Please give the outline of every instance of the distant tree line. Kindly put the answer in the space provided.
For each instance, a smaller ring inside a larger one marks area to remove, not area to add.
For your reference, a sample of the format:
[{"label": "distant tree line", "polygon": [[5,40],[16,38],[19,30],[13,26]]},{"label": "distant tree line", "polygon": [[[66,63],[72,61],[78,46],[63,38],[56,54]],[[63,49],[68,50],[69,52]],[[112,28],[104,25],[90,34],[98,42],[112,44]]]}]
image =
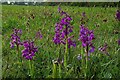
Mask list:
[{"label": "distant tree line", "polygon": [[[120,2],[35,2],[37,3],[31,2],[27,2],[29,3],[23,2],[14,2],[16,3],[11,2],[9,5],[13,4],[14,5],[36,5],[49,6],[63,5],[68,6],[74,6],[85,7],[89,7],[100,6],[104,7],[108,6],[117,7],[115,6],[120,6]],[[9,4],[7,2],[3,2],[2,4]]]},{"label": "distant tree line", "polygon": [[[119,2],[62,2],[61,5],[67,5],[67,6],[79,6],[79,7],[93,7],[93,6],[102,6],[102,7],[105,7],[105,6],[113,6],[114,7],[118,6],[118,5],[120,5]],[[48,3],[49,6],[55,6],[61,3],[50,2],[50,3]],[[47,3],[46,4],[47,4]]]}]

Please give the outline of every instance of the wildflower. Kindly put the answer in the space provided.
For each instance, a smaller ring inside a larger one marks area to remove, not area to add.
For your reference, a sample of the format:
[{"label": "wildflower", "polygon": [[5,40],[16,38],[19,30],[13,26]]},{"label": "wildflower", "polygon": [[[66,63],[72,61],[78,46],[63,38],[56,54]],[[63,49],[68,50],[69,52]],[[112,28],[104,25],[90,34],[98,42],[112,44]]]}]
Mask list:
[{"label": "wildflower", "polygon": [[61,9],[59,5],[58,10],[59,14],[61,10]]},{"label": "wildflower", "polygon": [[[92,30],[88,30],[87,27],[86,29],[84,25],[82,25],[80,26],[81,30],[80,28],[80,32],[79,36],[80,34],[78,41],[79,39],[82,43],[82,46],[85,48],[90,48],[88,47],[92,48],[88,51],[87,51],[89,54],[93,52],[94,52],[95,47],[93,45],[92,40],[95,39],[94,34]],[[88,55],[87,54],[87,56],[88,56]]]},{"label": "wildflower", "polygon": [[120,22],[120,11],[118,10],[117,9],[116,16],[116,20],[117,18]]},{"label": "wildflower", "polygon": [[36,38],[42,39],[42,35],[40,31],[39,30],[36,34]]},{"label": "wildflower", "polygon": [[22,55],[25,59],[30,60],[34,59],[33,58],[34,55],[35,57],[35,52],[37,52],[38,51],[36,47],[34,46],[34,42],[26,41],[25,42],[24,40],[23,45],[25,49],[23,50],[22,51]]},{"label": "wildflower", "polygon": [[75,41],[71,40],[73,36],[72,36],[67,39],[68,41],[67,40],[68,44],[68,48],[70,48],[70,46],[76,47],[76,45]]},{"label": "wildflower", "polygon": [[79,41],[80,39],[82,42],[82,46],[84,47],[88,46],[92,46],[91,40],[92,41],[94,39],[95,39],[93,31],[91,31],[84,27],[86,26],[82,25],[79,27],[81,28],[80,33]]},{"label": "wildflower", "polygon": [[78,53],[77,59],[80,60],[82,59],[82,56],[79,54]]},{"label": "wildflower", "polygon": [[83,12],[82,15],[84,18],[86,16],[85,12]]},{"label": "wildflower", "polygon": [[13,48],[16,44],[16,46],[22,45],[21,41],[20,40],[20,35],[22,34],[22,30],[18,29],[15,28],[13,31],[13,33],[11,35],[11,40],[10,44],[11,46],[9,47]]},{"label": "wildflower", "polygon": [[68,44],[69,49],[71,47],[69,46],[74,46],[75,48],[76,45],[74,40],[73,42],[72,38],[75,36],[71,35],[73,36],[68,36],[72,31],[73,33],[73,26],[70,25],[70,21],[73,19],[65,12],[60,10],[62,9],[58,8],[59,11],[61,15],[65,14],[65,16],[59,21],[61,22],[56,23],[55,28],[55,34],[53,40],[54,43],[57,44],[64,44],[65,45],[67,40]]},{"label": "wildflower", "polygon": [[104,53],[109,56],[109,53],[107,52],[108,44],[106,43],[105,42],[104,46],[99,47],[99,51],[103,52]]}]

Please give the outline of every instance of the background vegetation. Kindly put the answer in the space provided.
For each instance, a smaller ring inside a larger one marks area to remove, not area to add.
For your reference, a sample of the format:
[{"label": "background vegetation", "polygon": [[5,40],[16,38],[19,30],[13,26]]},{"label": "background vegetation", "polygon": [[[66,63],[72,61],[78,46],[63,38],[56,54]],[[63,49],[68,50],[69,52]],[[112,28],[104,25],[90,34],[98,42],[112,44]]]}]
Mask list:
[{"label": "background vegetation", "polygon": [[[58,52],[62,54],[64,54],[64,49],[63,44],[60,48],[60,52],[56,45],[52,42],[54,35],[55,23],[59,21],[60,17],[60,15],[57,10],[58,8],[58,4],[54,3],[44,3],[44,5],[50,5],[48,6],[30,6],[10,5],[2,5],[2,27],[3,25],[2,32],[2,49],[3,55],[2,53],[3,59],[2,57],[3,63],[2,72],[3,78],[10,78],[29,77],[28,70],[28,61],[23,58],[22,57],[23,62],[19,62],[19,60],[16,56],[16,48],[12,49],[10,47],[10,39],[13,27],[14,28],[18,28],[23,30],[23,34],[21,38],[21,40],[26,40],[28,36],[32,38],[34,37],[36,32],[40,29],[42,34],[43,34],[43,39],[39,40],[34,44],[39,47],[38,48],[38,53],[36,53],[33,61],[34,61],[35,65],[34,74],[36,78],[51,78],[53,66],[52,60],[56,59],[58,54]],[[77,59],[77,55],[81,53],[81,49],[82,49],[80,41],[78,41],[79,33],[80,28],[79,27],[81,24],[82,13],[85,12],[87,17],[87,21],[85,24],[90,30],[94,30],[95,36],[94,44],[95,46],[95,52],[91,54],[90,61],[90,67],[89,65],[90,72],[89,77],[92,78],[119,78],[120,76],[119,64],[118,59],[120,56],[118,55],[119,47],[117,42],[120,28],[118,22],[115,18],[116,10],[119,8],[115,6],[119,6],[118,5],[118,3],[88,3],[63,3],[65,4],[61,5],[62,10],[63,10],[69,14],[73,19],[72,24],[74,26],[73,31],[74,29],[73,34],[74,34],[77,46],[76,48],[71,47],[69,51],[70,55],[70,59],[68,62],[69,69],[71,69],[71,71],[67,73],[62,70],[62,77],[65,78],[83,78],[84,76],[83,69],[80,67],[82,67],[81,60],[80,61]],[[108,53],[109,51],[110,57],[105,54],[99,51],[98,48],[103,45],[105,44],[103,43],[107,43],[109,47],[107,49]],[[29,17],[31,16],[32,13],[35,17],[34,19],[30,20],[30,34],[25,31],[28,18]],[[114,6],[114,7],[81,7],[79,6],[94,6],[92,5],[101,6],[110,5],[114,5]],[[20,50],[23,50],[23,47],[21,47]],[[22,55],[22,53],[19,54]]]}]

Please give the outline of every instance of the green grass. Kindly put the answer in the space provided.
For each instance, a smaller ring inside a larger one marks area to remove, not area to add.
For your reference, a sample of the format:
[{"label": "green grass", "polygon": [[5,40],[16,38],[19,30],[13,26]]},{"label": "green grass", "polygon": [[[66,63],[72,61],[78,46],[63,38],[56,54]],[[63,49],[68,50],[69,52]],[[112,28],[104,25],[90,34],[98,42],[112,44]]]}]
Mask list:
[{"label": "green grass", "polygon": [[[28,36],[32,38],[34,38],[35,34],[39,28],[40,30],[41,28],[41,32],[43,35],[43,39],[39,40],[34,44],[40,49],[34,58],[35,70],[35,77],[45,78],[50,77],[51,77],[52,73],[53,65],[52,60],[56,59],[59,49],[53,42],[52,40],[54,36],[55,23],[59,21],[60,17],[60,15],[57,10],[58,6],[20,6],[14,5],[16,6],[8,5],[3,5],[2,8],[2,37],[2,53],[3,51],[2,58],[3,62],[1,63],[3,64],[2,71],[2,75],[4,78],[9,77],[28,77],[28,61],[23,58],[22,57],[23,63],[19,62],[17,57],[16,56],[15,48],[13,49],[10,48],[10,37],[13,28],[18,28],[23,30],[23,34],[21,38],[22,41],[26,40]],[[73,19],[72,24],[74,26],[74,30],[73,33],[75,37],[74,40],[75,38],[77,46],[75,49],[74,47],[70,48],[70,56],[69,54],[70,59],[68,62],[71,66],[68,67],[71,69],[67,72],[65,72],[63,66],[62,69],[62,75],[63,79],[65,74],[67,78],[79,78],[84,77],[84,73],[82,67],[81,61],[78,61],[76,58],[77,55],[81,53],[81,49],[82,49],[80,40],[78,42],[79,32],[80,20],[82,16],[81,15],[82,12],[85,12],[87,16],[88,20],[89,21],[85,24],[90,30],[94,30],[95,36],[94,44],[96,48],[94,53],[91,54],[90,61],[89,69],[90,69],[89,77],[92,78],[92,77],[97,78],[115,78],[119,77],[120,73],[118,67],[118,47],[119,49],[117,42],[118,38],[118,34],[113,34],[116,29],[119,33],[120,27],[119,28],[118,23],[115,19],[115,15],[117,8],[105,8],[107,9],[100,7],[77,7],[71,6],[73,7],[67,6],[61,6],[62,10],[63,10],[69,14]],[[106,42],[107,44],[108,43],[109,49],[108,47],[108,51],[110,55],[110,57],[98,51],[98,48]],[[25,31],[26,27],[26,23],[28,18],[30,14],[34,14],[35,16],[34,20],[30,20],[30,34]],[[61,51],[60,51],[63,56],[64,53],[64,47],[65,46],[61,45]],[[99,24],[99,27],[95,27],[95,23]],[[107,19],[107,22],[103,22],[104,19]],[[23,47],[21,47],[20,50],[23,50]],[[80,71],[78,69],[79,67]]]}]

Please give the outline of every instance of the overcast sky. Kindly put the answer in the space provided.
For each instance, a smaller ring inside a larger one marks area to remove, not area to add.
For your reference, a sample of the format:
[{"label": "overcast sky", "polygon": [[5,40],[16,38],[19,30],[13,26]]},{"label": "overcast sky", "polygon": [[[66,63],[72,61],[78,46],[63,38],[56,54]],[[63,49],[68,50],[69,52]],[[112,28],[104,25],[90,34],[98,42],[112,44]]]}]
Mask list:
[{"label": "overcast sky", "polygon": [[50,2],[87,2],[85,1],[90,2],[118,2],[120,0],[0,0],[0,1],[5,2],[9,2],[7,1],[12,2],[47,2],[45,1]]},{"label": "overcast sky", "polygon": [[41,2],[45,0],[2,0],[2,2],[8,2],[6,1],[15,2],[13,1],[18,2],[32,2],[37,1]]}]

